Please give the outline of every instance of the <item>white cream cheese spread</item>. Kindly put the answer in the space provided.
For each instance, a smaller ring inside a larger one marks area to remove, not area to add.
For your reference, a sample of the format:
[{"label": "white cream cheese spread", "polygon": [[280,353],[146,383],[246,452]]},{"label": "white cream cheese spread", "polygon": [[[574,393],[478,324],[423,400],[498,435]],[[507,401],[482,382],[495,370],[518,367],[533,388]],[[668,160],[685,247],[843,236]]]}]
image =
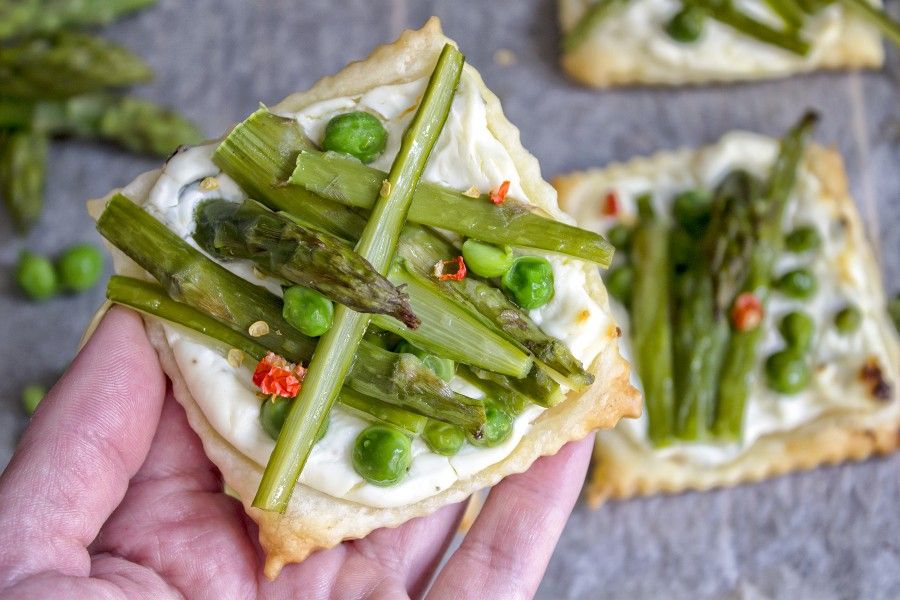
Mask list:
[{"label": "white cream cheese spread", "polygon": [[[350,458],[356,436],[368,423],[337,405],[331,410],[329,430],[313,450],[299,480],[322,493],[375,507],[403,506],[442,492],[456,482],[508,457],[543,409],[532,405],[515,419],[511,436],[499,446],[482,448],[466,445],[456,456],[446,457],[431,452],[420,438],[413,441],[413,463],[405,478],[394,486],[380,487],[367,483],[354,469]],[[238,451],[264,467],[275,444],[259,423],[259,402],[247,365],[235,368],[218,352],[205,346],[202,340],[168,325],[165,332],[189,389],[211,426]],[[488,128],[486,105],[472,74],[464,72],[448,119],[429,160],[422,179],[462,190],[475,186],[484,192],[497,187],[505,180],[510,180],[510,196],[527,202],[514,161]],[[237,201],[246,197],[235,182],[220,172],[210,159],[216,145],[206,145],[179,152],[168,162],[146,198],[144,208],[193,246],[194,208],[206,198],[223,198]],[[556,288],[554,300],[530,314],[546,332],[563,340],[586,365],[595,358],[598,341],[608,327],[610,315],[585,292],[583,263],[552,256]],[[352,110],[365,110],[380,117],[389,135],[385,152],[371,166],[388,171],[398,150],[402,134],[413,115],[428,82],[425,78],[406,83],[379,87],[357,96],[318,102],[292,115],[311,139],[320,143],[326,123],[334,116]],[[281,295],[278,281],[259,278],[248,264],[239,261],[223,263],[233,272]],[[461,392],[477,398],[481,390],[456,379],[453,384]]]}]

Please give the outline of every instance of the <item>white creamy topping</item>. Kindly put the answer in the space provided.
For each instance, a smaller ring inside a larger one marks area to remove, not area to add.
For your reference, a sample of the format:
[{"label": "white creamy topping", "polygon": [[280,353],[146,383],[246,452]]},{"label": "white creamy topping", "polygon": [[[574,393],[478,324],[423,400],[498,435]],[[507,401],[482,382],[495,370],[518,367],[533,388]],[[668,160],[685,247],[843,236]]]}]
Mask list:
[{"label": "white creamy topping", "polygon": [[[834,57],[837,46],[855,41],[870,44],[878,38],[867,23],[844,12],[839,3],[832,4],[812,15],[804,26],[804,39],[810,42],[811,49],[806,56],[800,56],[743,34],[711,18],[705,20],[701,38],[691,43],[678,42],[665,33],[665,25],[682,7],[680,0],[634,0],[623,5],[607,16],[591,34],[588,43],[615,58],[617,71],[643,73],[645,77],[658,81],[666,81],[689,72],[708,77],[727,76],[739,73],[749,76],[787,73],[812,67],[822,62],[823,56]],[[735,0],[735,7],[749,16],[779,28],[783,25],[763,0]],[[566,15],[566,21],[574,23],[594,0],[583,0],[583,8]]]},{"label": "white creamy topping", "polygon": [[[509,440],[493,448],[477,448],[468,444],[454,457],[437,456],[418,438],[413,441],[413,462],[407,475],[399,484],[383,488],[366,483],[354,470],[350,458],[356,436],[368,423],[337,405],[331,411],[329,431],[314,448],[299,481],[323,493],[375,507],[403,506],[444,491],[456,482],[508,457],[544,409],[532,405],[516,418]],[[236,449],[261,466],[266,464],[274,445],[259,423],[259,401],[247,367],[233,368],[221,354],[173,326],[165,328],[177,362],[191,392],[212,427]],[[515,165],[502,144],[491,134],[487,123],[486,106],[472,75],[464,72],[448,118],[422,178],[464,191],[473,185],[486,192],[509,179],[511,197],[526,200]],[[202,200],[210,198],[244,199],[243,192],[211,162],[212,145],[182,151],[168,162],[145,202],[145,208],[193,246],[193,211]],[[544,330],[564,341],[585,364],[593,360],[599,338],[608,326],[610,316],[585,292],[583,263],[551,256],[556,282],[555,299],[531,315]],[[428,81],[421,79],[404,84],[383,86],[356,97],[322,101],[292,115],[312,140],[320,143],[326,123],[335,115],[352,110],[366,110],[381,117],[389,134],[386,151],[371,166],[387,171],[398,151],[401,135],[412,117]],[[231,271],[280,295],[279,281],[257,279],[248,263],[236,261],[223,264]],[[476,398],[484,396],[482,390],[456,377],[451,385],[457,392]],[[200,182],[213,176],[219,188],[210,190]]]},{"label": "white creamy topping", "polygon": [[[849,249],[833,203],[821,202],[820,181],[802,165],[784,219],[785,232],[802,225],[813,225],[820,233],[823,243],[817,251],[800,254],[784,253],[777,262],[774,272],[782,273],[801,266],[811,269],[817,279],[819,289],[810,300],[794,300],[776,292],[771,295],[763,324],[767,334],[760,348],[755,380],[748,402],[742,445],[677,444],[655,451],[662,456],[678,457],[708,464],[719,464],[729,460],[767,434],[796,428],[826,411],[853,410],[868,402],[868,394],[856,376],[864,360],[874,354],[883,365],[890,364],[882,333],[878,329],[879,299],[866,291],[864,258]],[[660,169],[625,169],[630,175],[612,175],[602,181],[619,195],[624,220],[636,219],[636,196],[652,190],[657,210],[667,215],[673,195],[690,187],[712,188],[730,169],[742,168],[759,177],[765,178],[778,150],[777,140],[749,133],[738,132],[727,135],[720,142],[697,153],[683,152],[671,154]],[[785,346],[776,326],[783,316],[794,310],[806,311],[814,320],[816,332],[809,355],[812,366],[812,381],[807,389],[795,395],[785,397],[766,386],[763,368],[765,358]],[[833,324],[834,314],[849,303],[860,307],[863,318],[860,330],[848,335],[839,334]],[[583,214],[576,214],[581,225],[603,231],[615,224],[616,218],[603,218],[596,209],[596,200],[585,199],[579,206]],[[617,427],[640,440],[645,440],[646,416],[638,420],[624,420]],[[627,311],[613,301],[615,321],[627,332],[629,324]],[[620,350],[629,360],[632,351],[627,335],[620,339]],[[640,382],[634,374],[634,383],[640,388]]]}]

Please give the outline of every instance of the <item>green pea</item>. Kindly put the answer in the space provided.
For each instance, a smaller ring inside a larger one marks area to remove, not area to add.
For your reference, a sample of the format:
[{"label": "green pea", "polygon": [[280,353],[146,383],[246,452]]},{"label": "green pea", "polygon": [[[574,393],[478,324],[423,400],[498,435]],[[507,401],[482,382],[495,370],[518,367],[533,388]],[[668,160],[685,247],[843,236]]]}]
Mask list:
[{"label": "green pea", "polygon": [[512,250],[509,246],[500,247],[470,239],[465,241],[462,247],[462,252],[467,268],[479,276],[488,278],[501,276],[508,271],[512,264],[514,258]]},{"label": "green pea", "polygon": [[61,285],[66,289],[79,292],[88,290],[96,284],[103,274],[104,261],[102,253],[95,247],[89,244],[78,244],[69,248],[62,254],[57,263],[57,269]]},{"label": "green pea", "polygon": [[38,405],[43,399],[46,394],[46,390],[42,385],[32,384],[25,387],[22,392],[22,405],[27,415],[32,415],[36,410]]},{"label": "green pea", "polygon": [[624,264],[610,270],[606,277],[606,287],[610,295],[622,304],[626,306],[630,306],[632,292],[632,288],[634,277],[634,269],[632,265],[628,264]]},{"label": "green pea", "polygon": [[355,157],[364,163],[370,163],[381,155],[385,148],[387,141],[387,132],[378,118],[368,113],[357,111],[336,116],[330,120],[326,126],[322,146],[327,151],[333,151],[351,155]]},{"label": "green pea", "polygon": [[399,482],[406,474],[412,462],[412,452],[410,438],[398,429],[381,425],[372,425],[363,430],[356,438],[352,454],[352,463],[357,473],[370,483],[380,486],[390,486]]},{"label": "green pea", "polygon": [[454,455],[459,451],[466,439],[464,431],[458,426],[434,420],[429,420],[424,429],[422,435],[422,439],[431,450],[439,455],[450,456]]},{"label": "green pea", "polygon": [[679,42],[686,43],[697,41],[702,33],[705,19],[705,14],[703,10],[694,6],[686,6],[672,17],[666,25],[665,29],[668,35],[673,39]]},{"label": "green pea", "polygon": [[333,303],[321,294],[314,290],[303,286],[292,286],[284,291],[283,317],[294,327],[306,335],[312,337],[319,337],[328,331],[332,326],[334,311]]},{"label": "green pea", "polygon": [[15,276],[17,284],[30,299],[38,301],[47,299],[55,295],[58,291],[58,281],[56,272],[51,262],[47,259],[24,250],[20,255]]},{"label": "green pea", "polygon": [[441,379],[448,382],[453,379],[455,372],[455,361],[432,354],[413,345],[404,339],[396,348],[396,352],[412,354],[421,360],[424,365],[435,373]]},{"label": "green pea", "polygon": [[838,331],[843,334],[847,334],[855,332],[860,326],[862,320],[862,316],[859,308],[853,305],[850,305],[837,312],[834,318],[835,325]]},{"label": "green pea", "polygon": [[798,299],[807,299],[811,297],[815,294],[817,287],[817,281],[814,275],[809,269],[803,268],[799,268],[788,272],[783,275],[776,281],[775,286],[780,292],[790,297]]},{"label": "green pea", "polygon": [[486,401],[486,422],[483,428],[481,438],[475,438],[473,435],[467,434],[467,438],[471,444],[481,447],[491,447],[499,445],[508,439],[512,433],[513,419],[509,413],[491,401]]},{"label": "green pea", "polygon": [[554,297],[554,277],[552,267],[546,258],[531,256],[524,256],[516,259],[511,267],[503,277],[501,283],[508,296],[519,306],[526,309],[536,309],[546,304]]},{"label": "green pea", "polygon": [[800,352],[805,352],[810,346],[814,332],[815,326],[813,319],[807,313],[800,311],[795,311],[785,315],[781,320],[779,328],[782,335],[785,341],[789,347]]},{"label": "green pea", "polygon": [[676,195],[673,201],[672,213],[675,220],[687,232],[696,237],[703,233],[708,225],[710,218],[712,199],[711,195],[708,191],[700,189],[689,189]]},{"label": "green pea", "polygon": [[891,317],[894,323],[896,329],[900,332],[900,293],[891,299],[888,305],[888,310]]},{"label": "green pea", "polygon": [[803,358],[799,353],[791,349],[786,349],[770,356],[766,361],[765,368],[768,384],[771,389],[784,394],[795,394],[806,388],[810,380],[810,370]]},{"label": "green pea", "polygon": [[816,249],[821,245],[821,237],[817,229],[812,226],[801,226],[790,232],[785,238],[785,245],[788,250],[795,253],[801,253]]},{"label": "green pea", "polygon": [[[260,421],[264,430],[272,440],[277,440],[289,410],[293,403],[294,398],[274,397],[263,401],[260,410]],[[320,441],[326,434],[330,423],[330,419],[326,419],[317,434],[316,441]]]},{"label": "green pea", "polygon": [[606,234],[607,240],[619,251],[627,252],[630,248],[633,232],[632,228],[622,223],[618,223],[610,228]]}]

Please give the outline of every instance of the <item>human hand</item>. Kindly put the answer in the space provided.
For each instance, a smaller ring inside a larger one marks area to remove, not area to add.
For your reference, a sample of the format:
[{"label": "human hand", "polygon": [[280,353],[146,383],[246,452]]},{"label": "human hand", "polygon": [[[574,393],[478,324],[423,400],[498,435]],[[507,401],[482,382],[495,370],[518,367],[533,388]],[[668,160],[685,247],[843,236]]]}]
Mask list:
[{"label": "human hand", "polygon": [[140,598],[192,597],[203,598],[393,598],[422,595],[433,579],[428,598],[516,598],[533,596],[581,487],[590,454],[591,440],[568,444],[556,456],[539,459],[527,473],[509,477],[493,488],[480,514],[460,546],[437,574],[436,569],[458,526],[465,503],[446,507],[433,514],[315,554],[301,564],[288,565],[274,582],[262,576],[263,554],[258,544],[256,527],[237,500],[222,493],[222,476],[204,454],[200,440],[189,427],[184,412],[172,396],[139,317],[126,309],[112,308],[64,376],[41,403],[0,481],[0,590],[5,598],[105,597]]}]

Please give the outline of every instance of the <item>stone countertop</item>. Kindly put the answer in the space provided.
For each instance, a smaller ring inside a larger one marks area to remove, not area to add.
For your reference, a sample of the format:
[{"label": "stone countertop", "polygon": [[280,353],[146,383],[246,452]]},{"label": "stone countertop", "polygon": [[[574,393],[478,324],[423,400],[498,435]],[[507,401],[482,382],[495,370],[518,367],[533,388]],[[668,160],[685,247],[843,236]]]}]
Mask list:
[{"label": "stone countertop", "polygon": [[[157,71],[156,81],[135,93],[178,107],[214,136],[253,110],[260,101],[270,103],[338,69],[435,13],[503,102],[508,117],[521,129],[523,144],[539,158],[546,177],[666,149],[711,143],[728,130],[741,128],[778,136],[809,106],[824,116],[815,138],[840,149],[871,240],[880,256],[889,292],[898,291],[900,274],[900,54],[889,49],[886,69],[874,73],[814,74],[782,81],[679,89],[631,89],[597,92],[582,88],[565,79],[557,65],[558,34],[553,0],[440,1],[384,0],[261,0],[253,3],[240,0],[163,0],[154,8],[105,30],[105,35],[129,46],[147,59]],[[730,490],[609,503],[595,512],[579,503],[554,555],[538,595],[542,598],[900,598],[900,457],[816,470]],[[52,383],[71,358],[87,321],[102,299],[102,290],[34,305],[21,298],[11,284],[12,270],[21,248],[55,254],[76,241],[99,241],[83,205],[86,199],[100,196],[160,163],[100,145],[65,140],[52,145],[44,215],[38,227],[25,238],[15,237],[6,219],[0,225],[0,394],[0,465],[7,462],[25,422],[19,399],[21,388],[31,382]]]}]

